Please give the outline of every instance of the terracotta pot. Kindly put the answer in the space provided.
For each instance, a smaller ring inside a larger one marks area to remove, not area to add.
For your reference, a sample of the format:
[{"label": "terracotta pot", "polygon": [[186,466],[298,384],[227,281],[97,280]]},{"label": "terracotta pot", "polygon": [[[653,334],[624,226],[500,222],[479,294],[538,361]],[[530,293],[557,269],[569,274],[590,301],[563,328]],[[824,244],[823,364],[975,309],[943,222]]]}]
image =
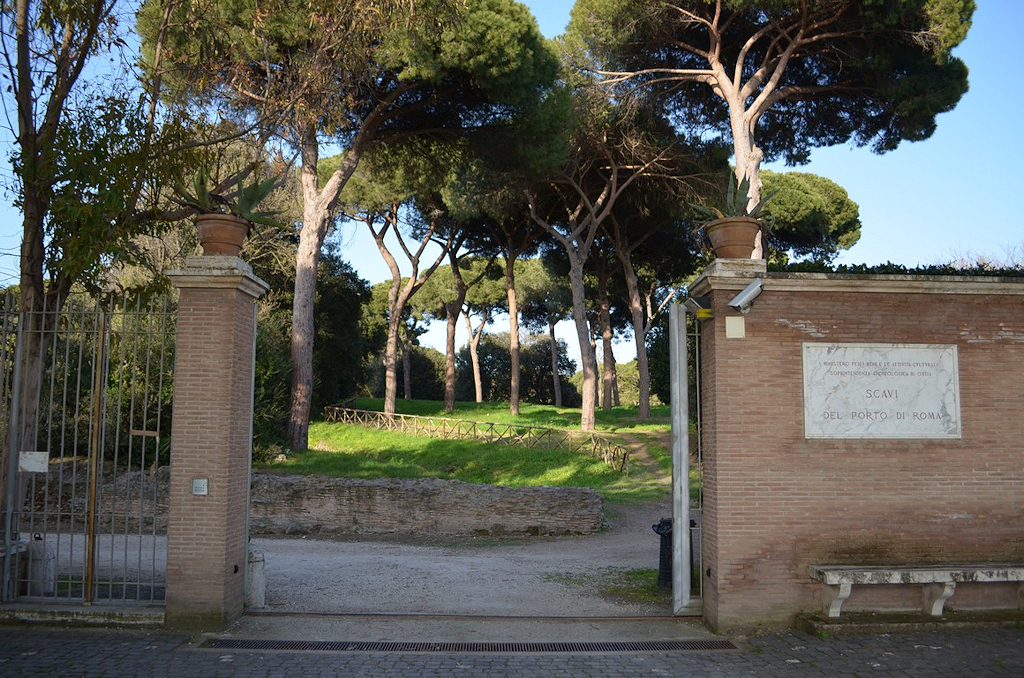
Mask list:
[{"label": "terracotta pot", "polygon": [[717,258],[737,258],[750,259],[756,243],[756,238],[761,226],[760,222],[756,219],[744,216],[736,216],[712,221],[705,226],[705,232],[711,244]]},{"label": "terracotta pot", "polygon": [[197,215],[195,221],[204,255],[218,255],[239,256],[242,245],[250,230],[250,223],[245,219],[229,214],[210,213]]}]

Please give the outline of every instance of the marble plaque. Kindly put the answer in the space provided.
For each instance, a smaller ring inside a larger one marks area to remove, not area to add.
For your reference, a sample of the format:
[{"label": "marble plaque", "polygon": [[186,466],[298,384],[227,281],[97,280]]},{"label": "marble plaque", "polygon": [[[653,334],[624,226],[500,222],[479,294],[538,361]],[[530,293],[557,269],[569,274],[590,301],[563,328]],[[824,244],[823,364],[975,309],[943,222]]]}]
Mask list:
[{"label": "marble plaque", "polygon": [[836,344],[804,343],[803,348],[803,381],[805,438],[957,438],[961,437],[957,346],[948,345],[869,344],[863,343]]}]

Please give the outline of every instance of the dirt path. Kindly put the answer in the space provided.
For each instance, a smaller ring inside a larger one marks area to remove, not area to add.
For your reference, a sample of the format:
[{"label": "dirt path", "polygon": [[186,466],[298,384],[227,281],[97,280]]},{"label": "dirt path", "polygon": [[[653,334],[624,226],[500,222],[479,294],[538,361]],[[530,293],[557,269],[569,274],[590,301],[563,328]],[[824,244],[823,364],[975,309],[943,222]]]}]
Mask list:
[{"label": "dirt path", "polygon": [[636,434],[621,432],[615,434],[620,442],[630,448],[630,461],[631,473],[635,473],[637,464],[651,480],[657,484],[661,484],[667,487],[671,487],[671,473],[662,468],[650,453],[648,449],[648,442],[653,442],[668,448],[671,443],[671,434],[645,434],[642,438]]},{"label": "dirt path", "polygon": [[[397,543],[378,540],[254,539],[252,544],[265,553],[268,610],[281,612],[524,616],[529,617],[626,617],[668,615],[668,598],[654,602],[625,601],[608,593],[609,586],[625,579],[635,570],[659,568],[659,538],[650,527],[671,513],[671,501],[667,493],[664,499],[632,505],[605,504],[606,530],[589,536],[511,540],[480,539],[446,543],[428,539],[420,543]],[[631,473],[656,487],[671,488],[671,476],[647,450],[647,439],[668,446],[669,437],[621,433],[616,437],[631,448]]]},{"label": "dirt path", "polygon": [[658,568],[659,538],[650,527],[671,512],[669,499],[635,505],[605,507],[609,528],[596,535],[581,537],[541,538],[511,542],[479,540],[454,544],[404,544],[375,541],[334,541],[307,539],[253,539],[253,545],[265,553],[268,608],[273,611],[314,613],[445,614],[555,617],[568,616],[628,617],[668,614],[668,604],[624,602],[602,594],[602,588],[633,570]]}]

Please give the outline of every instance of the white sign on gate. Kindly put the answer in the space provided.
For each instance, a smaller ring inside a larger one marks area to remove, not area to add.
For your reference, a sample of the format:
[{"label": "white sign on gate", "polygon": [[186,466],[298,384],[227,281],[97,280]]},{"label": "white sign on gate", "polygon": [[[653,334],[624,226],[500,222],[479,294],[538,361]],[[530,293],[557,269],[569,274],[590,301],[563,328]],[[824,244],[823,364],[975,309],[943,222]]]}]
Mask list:
[{"label": "white sign on gate", "polygon": [[852,343],[836,344],[804,343],[803,348],[803,382],[805,438],[961,438],[957,347],[953,345],[924,345]]},{"label": "white sign on gate", "polygon": [[48,472],[49,453],[45,450],[40,451],[21,451],[19,455],[19,472],[28,473],[44,473]]}]

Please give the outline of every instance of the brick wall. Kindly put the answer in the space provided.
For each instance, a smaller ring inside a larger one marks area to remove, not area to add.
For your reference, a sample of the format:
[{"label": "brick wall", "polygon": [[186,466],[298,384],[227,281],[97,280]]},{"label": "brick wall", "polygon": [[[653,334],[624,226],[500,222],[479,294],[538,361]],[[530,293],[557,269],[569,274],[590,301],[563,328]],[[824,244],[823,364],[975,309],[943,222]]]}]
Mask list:
[{"label": "brick wall", "polygon": [[329,478],[322,476],[281,476],[254,473],[252,486],[251,531],[257,534],[279,534],[390,535],[422,537],[446,536],[590,534],[601,530],[602,522],[602,498],[591,488],[535,487],[514,488],[432,479],[403,480],[395,479],[366,480]]},{"label": "brick wall", "polygon": [[[745,269],[733,276],[723,267],[696,283],[693,293],[710,295],[717,317],[703,323],[703,435],[705,480],[703,597],[706,620],[718,630],[790,623],[797,612],[819,610],[821,587],[806,576],[809,564],[878,564],[1008,561],[1024,562],[1024,427],[1021,416],[1024,390],[1024,280],[763,274],[764,290],[745,319],[745,338],[726,338],[725,317],[738,315],[726,303],[754,277]],[[962,437],[958,439],[805,439],[803,418],[802,343],[948,344],[958,346]],[[863,607],[915,608],[920,602],[919,587],[856,587],[843,611]],[[976,587],[956,593],[946,606],[1017,606],[1014,587]]]}]

